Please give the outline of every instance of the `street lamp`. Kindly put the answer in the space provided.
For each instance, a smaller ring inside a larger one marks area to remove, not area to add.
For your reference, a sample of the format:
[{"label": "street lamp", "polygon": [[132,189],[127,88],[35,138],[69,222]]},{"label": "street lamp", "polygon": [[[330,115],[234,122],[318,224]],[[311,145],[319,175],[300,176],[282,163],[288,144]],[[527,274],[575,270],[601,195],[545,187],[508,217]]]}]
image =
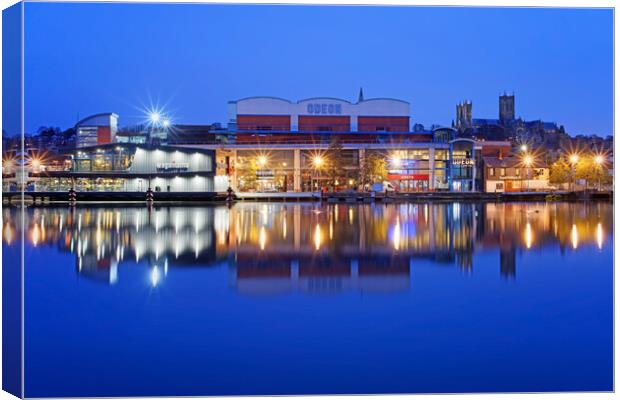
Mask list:
[{"label": "street lamp", "polygon": [[163,127],[168,128],[171,124],[170,120],[166,118],[162,122]]},{"label": "street lamp", "polygon": [[267,157],[263,155],[259,156],[258,155],[257,162],[260,167],[264,167],[267,163]]},{"label": "street lamp", "polygon": [[523,162],[526,168],[526,187],[529,191],[529,182],[530,178],[531,168],[532,165],[534,160],[532,155],[528,154],[524,156]]},{"label": "street lamp", "polygon": [[149,114],[149,118],[151,122],[151,123],[156,124],[160,121],[161,117],[160,113],[155,111],[156,112],[152,112]]},{"label": "street lamp", "polygon": [[520,147],[520,150],[525,153],[528,149],[527,145],[526,144],[522,144]]},{"label": "street lamp", "polygon": [[578,163],[579,159],[579,155],[575,153],[574,153],[569,156],[569,160],[572,166],[573,184],[573,188],[575,191],[576,187],[576,164]]},{"label": "street lamp", "polygon": [[602,155],[598,154],[594,156],[594,161],[596,165],[599,170],[597,175],[598,177],[598,190],[600,193],[601,189],[601,173],[602,167],[605,161],[604,157]]},{"label": "street lamp", "polygon": [[41,165],[41,160],[40,160],[37,158],[33,158],[31,161],[31,166],[34,172],[38,172],[39,169]]},{"label": "street lamp", "polygon": [[312,164],[313,164],[315,170],[313,175],[313,179],[311,181],[312,191],[314,191],[314,179],[316,179],[316,177],[315,176],[323,165],[324,164],[324,160],[322,156],[320,155],[315,155],[312,160]]},{"label": "street lamp", "polygon": [[399,156],[395,155],[391,158],[391,162],[392,166],[396,169],[399,169],[402,165],[402,160]]}]

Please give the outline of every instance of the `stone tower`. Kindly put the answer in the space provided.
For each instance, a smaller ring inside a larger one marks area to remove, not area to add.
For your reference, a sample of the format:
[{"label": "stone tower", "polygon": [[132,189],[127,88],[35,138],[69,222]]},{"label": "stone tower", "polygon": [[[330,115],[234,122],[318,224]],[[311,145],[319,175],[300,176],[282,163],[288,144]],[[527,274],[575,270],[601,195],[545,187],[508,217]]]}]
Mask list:
[{"label": "stone tower", "polygon": [[499,119],[501,124],[506,124],[512,121],[514,121],[515,117],[515,99],[514,92],[511,96],[505,93],[499,97]]},{"label": "stone tower", "polygon": [[467,100],[456,105],[456,129],[464,129],[472,127],[472,102]]}]

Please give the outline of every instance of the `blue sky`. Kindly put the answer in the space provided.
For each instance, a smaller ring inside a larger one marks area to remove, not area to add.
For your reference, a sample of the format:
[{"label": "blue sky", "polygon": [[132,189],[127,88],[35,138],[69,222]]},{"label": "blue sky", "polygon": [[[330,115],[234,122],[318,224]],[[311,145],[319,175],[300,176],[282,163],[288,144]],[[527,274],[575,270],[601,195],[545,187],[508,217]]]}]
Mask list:
[{"label": "blue sky", "polygon": [[229,100],[258,95],[271,95],[295,100],[323,95],[354,100],[361,85],[367,97],[395,97],[411,102],[412,122],[449,125],[454,117],[456,102],[471,98],[475,118],[498,118],[498,95],[505,90],[516,94],[516,114],[526,119],[543,119],[564,125],[571,134],[613,134],[613,13],[610,9],[445,8],[352,6],[299,6],[176,4],[91,4],[27,3],[25,14],[25,125],[28,133],[43,125],[71,127],[79,116],[108,111],[119,113],[121,125],[134,124],[142,118],[141,107],[157,103],[171,113],[175,123],[226,123],[226,104]]}]

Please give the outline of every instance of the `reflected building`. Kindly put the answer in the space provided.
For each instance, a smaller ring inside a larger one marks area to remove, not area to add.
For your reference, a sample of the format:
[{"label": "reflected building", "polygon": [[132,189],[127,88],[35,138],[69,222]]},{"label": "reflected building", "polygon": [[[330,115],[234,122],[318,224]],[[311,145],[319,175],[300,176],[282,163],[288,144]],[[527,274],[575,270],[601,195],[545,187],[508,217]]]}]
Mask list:
[{"label": "reflected building", "polygon": [[[469,273],[476,272],[476,252],[489,250],[498,252],[498,276],[505,278],[516,279],[520,254],[537,249],[554,246],[566,252],[588,245],[602,250],[612,231],[612,206],[607,203],[526,203],[367,204],[363,205],[280,203],[239,203],[230,208],[224,206],[192,207],[105,207],[67,208],[63,207],[27,208],[24,212],[26,245],[54,247],[75,256],[75,269],[80,276],[110,284],[118,283],[121,271],[131,265],[143,264],[148,267],[151,281],[158,285],[166,277],[169,268],[214,266],[224,260],[229,268],[230,284],[240,292],[251,294],[283,293],[297,291],[307,293],[334,293],[348,291],[373,292],[396,292],[410,289],[412,285],[412,270],[419,260],[426,260],[437,266],[452,266]],[[3,207],[3,245],[8,246],[19,245],[21,212],[18,208]]]}]

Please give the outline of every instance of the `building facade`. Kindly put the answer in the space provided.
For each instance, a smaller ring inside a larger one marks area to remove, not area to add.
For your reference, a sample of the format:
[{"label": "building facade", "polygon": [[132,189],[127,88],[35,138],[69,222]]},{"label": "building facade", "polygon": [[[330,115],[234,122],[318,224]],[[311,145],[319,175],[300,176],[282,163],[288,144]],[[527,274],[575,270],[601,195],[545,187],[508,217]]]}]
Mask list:
[{"label": "building facade", "polygon": [[118,130],[118,115],[113,113],[102,113],[87,117],[79,121],[75,124],[76,136],[76,143],[77,147],[85,147],[113,143],[116,141],[116,133]]},{"label": "building facade", "polygon": [[531,164],[526,164],[521,158],[514,156],[509,157],[483,157],[484,179],[484,192],[503,192],[546,191],[556,189],[549,184],[549,168],[542,161],[533,159]]},{"label": "building facade", "polygon": [[326,97],[305,99],[295,102],[275,97],[252,97],[228,102],[228,125],[230,130],[237,131],[323,132],[410,132],[410,108],[408,102],[396,99],[380,98],[363,100],[353,103],[346,100]]},{"label": "building facade", "polygon": [[72,187],[78,191],[146,192],[149,187],[156,192],[210,192],[226,190],[224,188],[215,188],[215,174],[214,151],[205,149],[188,149],[165,146],[149,146],[129,144],[108,144],[78,149],[68,156],[70,163],[70,169],[66,171],[45,171],[31,175],[37,191],[67,191]]}]

